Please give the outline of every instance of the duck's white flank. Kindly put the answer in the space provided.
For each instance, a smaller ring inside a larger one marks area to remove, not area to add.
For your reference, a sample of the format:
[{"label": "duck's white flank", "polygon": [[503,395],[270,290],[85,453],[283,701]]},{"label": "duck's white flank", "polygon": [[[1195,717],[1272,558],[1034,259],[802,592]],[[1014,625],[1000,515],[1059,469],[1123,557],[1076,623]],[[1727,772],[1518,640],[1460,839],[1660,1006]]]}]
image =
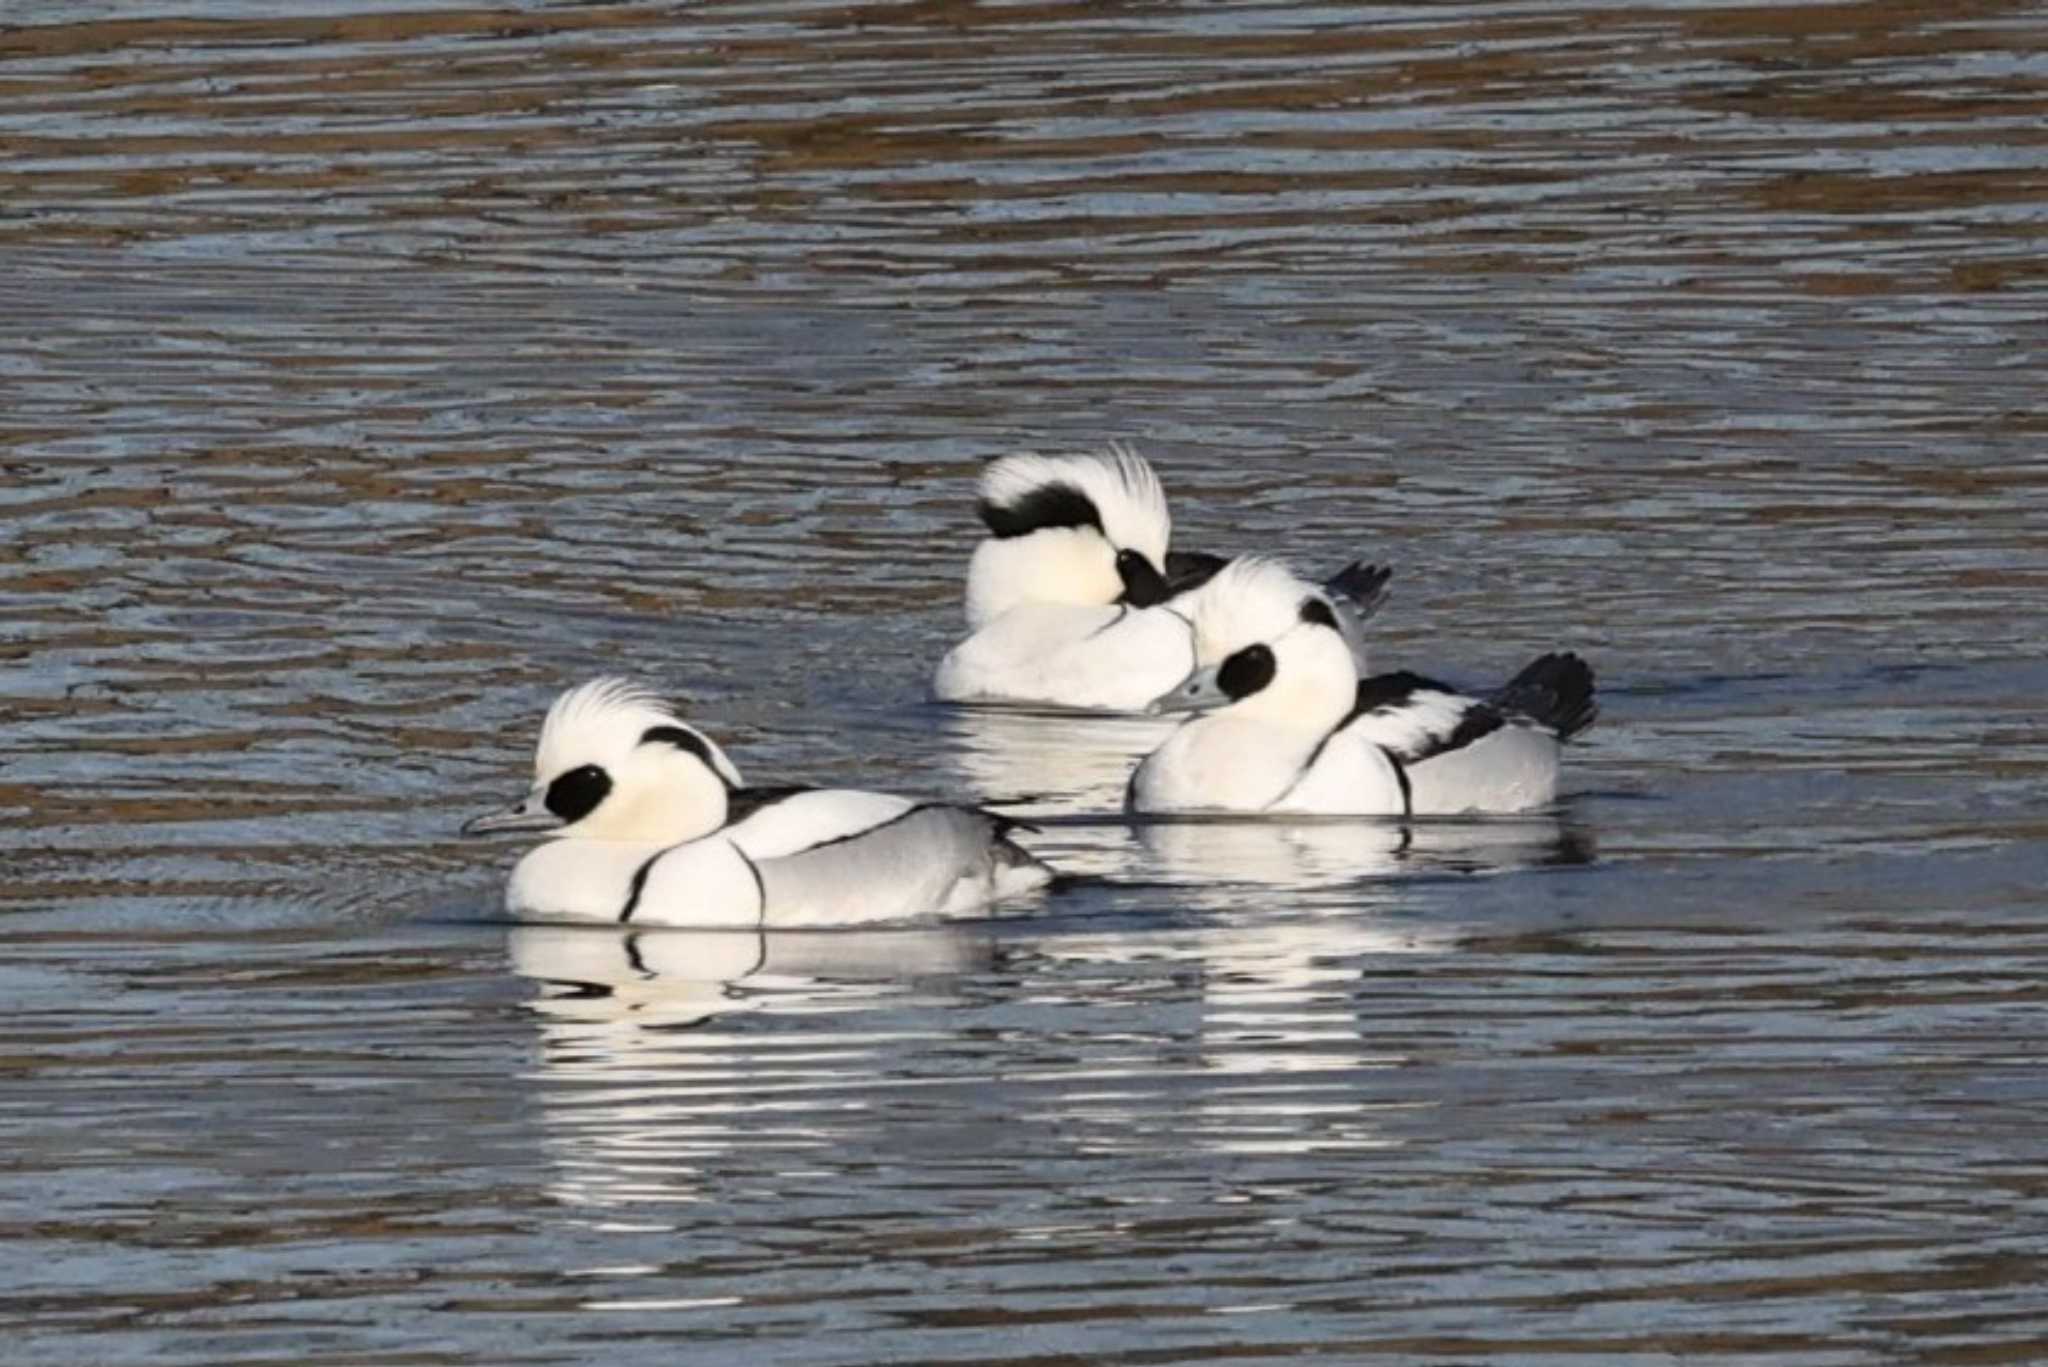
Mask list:
[{"label": "duck's white flank", "polygon": [[1136,711],[1187,673],[1193,662],[1191,628],[1186,618],[1170,607],[1135,608],[1123,605],[1086,606],[1031,602],[1011,609],[947,653],[934,673],[933,694],[941,702],[1039,703],[1078,708]]}]

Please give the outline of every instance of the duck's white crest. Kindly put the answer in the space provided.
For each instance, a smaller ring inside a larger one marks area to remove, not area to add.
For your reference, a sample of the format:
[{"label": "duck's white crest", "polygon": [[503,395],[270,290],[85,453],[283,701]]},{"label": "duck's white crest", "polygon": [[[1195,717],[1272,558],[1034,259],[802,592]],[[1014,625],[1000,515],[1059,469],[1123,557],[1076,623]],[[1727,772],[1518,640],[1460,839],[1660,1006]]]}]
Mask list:
[{"label": "duck's white crest", "polygon": [[732,788],[743,785],[738,769],[713,741],[681,718],[674,706],[636,681],[608,675],[571,688],[557,698],[546,715],[536,752],[535,777],[543,780],[584,763],[616,764],[638,747],[649,729],[674,726],[696,739],[719,776]]},{"label": "duck's white crest", "polygon": [[1191,597],[1195,657],[1198,665],[1213,665],[1249,645],[1262,642],[1270,644],[1301,621],[1302,605],[1320,595],[1279,559],[1262,556],[1245,556],[1232,561]]},{"label": "duck's white crest", "polygon": [[[1065,456],[1015,455],[994,460],[982,475],[978,512],[990,535],[978,545],[970,562],[965,607],[970,628],[977,632],[1018,607],[1051,605],[1092,610],[1117,604],[1128,589],[1126,573],[1155,580],[1162,567],[1171,528],[1163,492],[1149,465],[1129,447],[1113,446],[1102,452]],[[1087,635],[1101,625],[1084,612],[1064,626],[1075,636]]]},{"label": "duck's white crest", "polygon": [[1016,509],[1032,498],[1063,485],[1077,491],[1092,504],[1105,536],[1117,550],[1135,550],[1145,555],[1155,567],[1163,565],[1171,535],[1171,519],[1162,485],[1149,463],[1129,444],[1114,442],[1101,452],[1053,456],[1025,453],[998,458],[983,471],[978,495],[986,509]]}]

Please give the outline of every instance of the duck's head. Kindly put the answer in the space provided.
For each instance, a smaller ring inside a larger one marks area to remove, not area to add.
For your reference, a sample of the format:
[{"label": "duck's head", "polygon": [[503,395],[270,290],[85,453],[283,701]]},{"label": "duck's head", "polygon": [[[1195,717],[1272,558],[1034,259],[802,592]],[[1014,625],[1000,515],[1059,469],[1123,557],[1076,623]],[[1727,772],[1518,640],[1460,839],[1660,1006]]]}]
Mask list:
[{"label": "duck's head", "polygon": [[1349,712],[1356,698],[1357,668],[1328,600],[1278,560],[1246,556],[1232,562],[1194,594],[1191,601],[1195,668],[1186,680],[1150,704],[1154,713],[1235,709],[1285,726],[1325,730]]},{"label": "duck's head", "polygon": [[464,825],[464,834],[516,831],[547,832],[552,836],[617,841],[677,843],[711,833],[726,823],[728,793],[742,783],[738,772],[720,748],[651,692],[623,678],[601,678],[568,690],[555,701],[545,719],[535,757],[535,781],[528,793],[508,809],[476,818]]},{"label": "duck's head", "polygon": [[977,629],[1013,607],[1028,602],[1104,605],[1121,601],[1143,607],[1165,601],[1169,594],[1162,571],[1172,528],[1164,493],[1150,465],[1130,447],[1114,444],[1102,452],[1067,456],[1013,455],[994,460],[985,470],[980,483],[978,512],[990,535],[977,549],[969,570],[967,610],[970,627]]}]

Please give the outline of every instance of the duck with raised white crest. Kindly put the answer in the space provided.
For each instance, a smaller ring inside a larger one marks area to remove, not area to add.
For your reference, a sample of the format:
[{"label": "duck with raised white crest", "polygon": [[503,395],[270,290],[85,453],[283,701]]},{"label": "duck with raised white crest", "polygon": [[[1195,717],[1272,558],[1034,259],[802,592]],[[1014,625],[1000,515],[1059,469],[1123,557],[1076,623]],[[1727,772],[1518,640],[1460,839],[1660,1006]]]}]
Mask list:
[{"label": "duck with raised white crest", "polygon": [[1052,871],[1008,838],[1015,824],[979,809],[860,790],[746,787],[725,752],[654,694],[624,679],[603,678],[570,689],[553,704],[542,727],[531,790],[509,809],[469,821],[464,833],[545,832],[549,838],[519,861],[506,888],[505,909],[515,917],[697,927],[808,927],[973,914],[993,901],[1042,888]]},{"label": "duck with raised white crest", "polygon": [[1209,812],[1406,816],[1520,812],[1544,806],[1555,800],[1561,745],[1593,722],[1593,672],[1574,653],[1543,654],[1502,688],[1482,699],[1406,671],[1359,678],[1353,656],[1321,595],[1277,561],[1249,556],[1224,567],[1191,600],[1196,666],[1183,682],[1154,700],[1154,712],[1195,712],[1131,776],[1126,803],[1138,813]]},{"label": "duck with raised white crest", "polygon": [[[966,600],[970,636],[947,653],[934,674],[933,693],[940,701],[1024,704],[1125,711],[1137,711],[1195,666],[1187,599],[1227,562],[1216,556],[1170,552],[1171,520],[1163,490],[1151,464],[1129,447],[1115,443],[1102,452],[1053,456],[1016,454],[991,461],[980,481],[978,512],[989,533],[970,561]],[[1321,591],[1347,640],[1363,652],[1362,624],[1383,600],[1388,571],[1355,563],[1334,575]]]}]

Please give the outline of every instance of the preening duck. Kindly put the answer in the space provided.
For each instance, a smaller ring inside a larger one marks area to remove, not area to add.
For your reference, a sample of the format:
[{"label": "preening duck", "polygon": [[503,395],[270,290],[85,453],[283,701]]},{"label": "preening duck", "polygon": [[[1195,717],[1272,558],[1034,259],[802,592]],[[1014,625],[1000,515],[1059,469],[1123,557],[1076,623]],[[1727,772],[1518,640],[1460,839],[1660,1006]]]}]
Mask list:
[{"label": "preening duck", "polygon": [[[1172,526],[1163,488],[1152,466],[1130,447],[1114,443],[1102,452],[1059,456],[1013,455],[990,462],[980,481],[978,513],[988,532],[970,562],[966,600],[970,636],[945,655],[934,676],[933,693],[940,701],[1017,703],[1136,712],[1195,666],[1188,601],[1228,562],[1216,556],[1168,551]],[[1321,591],[1341,632],[1363,654],[1362,624],[1383,601],[1388,570],[1354,563],[1333,577]]]},{"label": "preening duck", "polygon": [[1593,672],[1574,653],[1545,654],[1487,698],[1474,697],[1407,671],[1359,678],[1353,657],[1323,597],[1277,561],[1250,556],[1225,566],[1192,599],[1196,669],[1152,705],[1159,712],[1197,712],[1136,768],[1127,791],[1128,806],[1139,812],[1257,812],[1340,815],[1444,815],[1525,811],[1554,801],[1561,744],[1593,722]]},{"label": "preening duck", "polygon": [[801,927],[970,914],[991,901],[1041,888],[1052,872],[1007,837],[1014,824],[979,809],[858,790],[747,787],[722,749],[655,695],[621,678],[602,678],[568,690],[549,709],[537,747],[533,788],[509,809],[469,821],[464,833],[545,832],[550,838],[519,861],[506,888],[505,909],[516,917],[695,927]]}]

